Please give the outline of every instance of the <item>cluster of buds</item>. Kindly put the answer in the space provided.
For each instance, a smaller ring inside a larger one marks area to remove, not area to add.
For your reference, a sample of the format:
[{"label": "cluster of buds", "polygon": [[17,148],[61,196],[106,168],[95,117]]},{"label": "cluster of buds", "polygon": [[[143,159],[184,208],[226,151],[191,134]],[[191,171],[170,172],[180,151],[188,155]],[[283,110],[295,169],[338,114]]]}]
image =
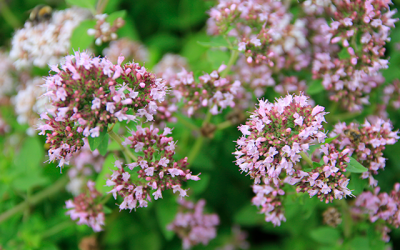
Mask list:
[{"label": "cluster of buds", "polygon": [[177,201],[181,205],[180,210],[177,214],[173,222],[167,226],[167,229],[175,232],[182,240],[183,245],[183,249],[189,249],[194,246],[200,244],[207,245],[210,240],[216,237],[216,227],[219,223],[219,218],[217,214],[204,214],[204,207],[206,203],[205,200],[200,200],[195,204],[192,202],[182,199]]},{"label": "cluster of buds", "polygon": [[102,226],[104,225],[105,217],[103,210],[103,205],[100,203],[101,195],[95,188],[95,183],[92,181],[88,181],[87,186],[86,192],[79,195],[72,200],[66,201],[66,208],[69,209],[66,214],[70,216],[72,220],[80,219],[77,222],[78,225],[85,224],[93,228],[94,232],[98,232],[102,230]]},{"label": "cluster of buds", "polygon": [[140,43],[126,38],[122,38],[115,41],[111,41],[108,47],[103,50],[104,56],[113,63],[117,63],[119,56],[124,56],[127,61],[132,61],[134,60],[140,62],[147,62],[149,55],[149,53],[146,47]]},{"label": "cluster of buds", "polygon": [[68,54],[70,50],[70,38],[74,29],[84,20],[90,17],[90,12],[84,9],[76,8],[67,9],[58,11],[53,11],[50,21],[34,23],[29,21],[25,23],[24,27],[15,33],[12,39],[12,45],[10,53],[10,57],[15,61],[15,65],[18,69],[31,66],[45,67],[49,64],[56,64],[60,62],[61,58]]},{"label": "cluster of buds", "polygon": [[342,105],[351,111],[357,111],[362,109],[362,104],[368,103],[368,94],[372,88],[375,88],[383,82],[383,78],[378,72],[380,69],[387,68],[388,60],[383,59],[385,52],[385,44],[390,40],[389,36],[390,30],[394,25],[397,20],[392,18],[396,11],[390,11],[389,6],[390,1],[373,0],[363,1],[343,1],[335,0],[333,2],[335,6],[335,11],[330,15],[334,21],[327,25],[319,26],[326,35],[326,40],[327,44],[340,44],[342,48],[339,59],[336,52],[326,51],[316,54],[313,66],[313,78],[323,79],[323,85],[327,90],[331,90],[336,93],[331,97],[333,101],[344,100],[348,100]]},{"label": "cluster of buds", "polygon": [[258,184],[253,185],[253,191],[256,195],[252,199],[252,203],[258,207],[260,207],[260,212],[265,214],[265,220],[274,224],[274,226],[280,226],[282,221],[286,221],[285,217],[282,202],[282,198],[279,196],[283,196],[285,193],[282,189],[283,184],[282,181],[273,181],[269,178],[263,177],[263,185],[256,185]]},{"label": "cluster of buds", "polygon": [[102,169],[104,161],[104,157],[100,155],[97,149],[91,152],[88,142],[86,138],[84,138],[84,145],[80,151],[74,154],[71,160],[71,166],[68,170],[68,175],[70,180],[66,187],[66,189],[74,195],[78,195],[82,191],[82,187],[86,181],[87,177],[93,174],[94,172],[99,173]]},{"label": "cluster of buds", "polygon": [[[378,187],[375,188],[373,193],[369,191],[364,192],[357,197],[355,203],[355,207],[353,208],[353,212],[359,214],[365,213],[369,215],[370,222],[375,222],[379,219],[383,219],[387,223],[397,228],[400,226],[400,183],[396,183],[393,189],[390,194],[384,192],[380,193],[380,188]],[[383,235],[383,240],[387,242],[389,241],[389,237],[387,234],[391,230],[384,226],[385,232]]]},{"label": "cluster of buds", "polygon": [[15,108],[15,112],[17,116],[18,123],[23,124],[28,124],[30,127],[27,132],[30,136],[35,134],[35,127],[39,120],[39,114],[45,112],[48,105],[48,100],[45,98],[40,98],[46,91],[40,86],[44,84],[44,80],[40,77],[35,77],[35,78],[27,80],[23,89],[23,85],[18,86],[20,88],[16,96],[12,97],[12,102]]},{"label": "cluster of buds", "polygon": [[135,120],[137,116],[146,118],[150,122],[157,110],[157,102],[162,102],[166,94],[166,87],[162,79],[158,79],[137,63],[120,64],[125,58],[120,57],[116,66],[105,58],[94,58],[83,52],[75,52],[75,56],[71,55],[66,57],[65,63],[61,65],[61,70],[57,65],[50,68],[57,74],[47,77],[45,85],[47,91],[44,95],[50,97],[52,108],[40,115],[45,124],[39,126],[40,134],[46,134],[50,148],[49,153],[50,161],[59,160],[60,167],[67,163],[72,153],[80,149],[84,145],[83,137],[98,137],[102,131],[106,130],[109,124],[113,124],[119,121],[130,121]]},{"label": "cluster of buds", "polygon": [[400,82],[397,78],[396,80],[394,80],[392,84],[389,85],[384,88],[384,93],[383,100],[385,104],[386,105],[391,106],[397,110],[398,109],[400,109]]},{"label": "cluster of buds", "polygon": [[[185,72],[187,71],[183,70],[188,68],[187,60],[183,57],[178,55],[172,54],[166,54],[154,67],[153,69],[156,75],[164,79],[168,82],[175,82],[176,80],[182,78],[177,74],[182,71]],[[172,115],[178,110],[177,104],[178,100],[169,94],[167,99],[159,105],[158,113],[155,119],[155,124],[162,124],[165,122],[169,122],[173,123],[177,122],[176,117]],[[190,79],[193,79],[192,73],[189,75]]]},{"label": "cluster of buds", "polygon": [[304,1],[303,1],[301,6],[303,11],[308,15],[322,15],[327,10],[331,12],[334,12],[336,9],[334,5],[332,4],[332,0],[306,0]]},{"label": "cluster of buds", "polygon": [[331,202],[335,199],[341,199],[347,196],[353,196],[347,187],[349,180],[345,175],[347,164],[350,160],[348,156],[350,150],[346,149],[340,152],[335,149],[334,145],[326,144],[321,146],[320,150],[324,154],[322,158],[323,164],[320,166],[313,169],[309,172],[305,172],[301,170],[297,170],[293,176],[286,177],[285,181],[291,185],[297,185],[296,192],[307,192],[312,197],[316,195],[320,201],[325,201],[327,203]]},{"label": "cluster of buds", "polygon": [[255,184],[259,183],[262,177],[273,179],[275,183],[279,181],[281,177],[284,177],[284,173],[288,176],[294,175],[296,171],[294,167],[300,160],[300,156],[301,152],[306,152],[309,148],[310,144],[323,142],[326,137],[322,124],[325,120],[325,116],[324,107],[318,106],[313,107],[307,103],[307,97],[301,94],[299,95],[288,95],[283,98],[277,99],[275,103],[271,103],[267,101],[260,100],[257,108],[252,114],[246,124],[239,126],[239,130],[242,132],[243,136],[237,140],[236,163],[243,172],[249,173],[251,177],[255,179]]},{"label": "cluster of buds", "polygon": [[105,19],[109,16],[106,14],[97,14],[99,15],[95,15],[95,19],[97,19],[94,29],[89,29],[87,32],[88,35],[96,37],[95,38],[95,43],[96,45],[100,45],[104,42],[110,42],[108,41],[116,40],[118,37],[116,33],[118,29],[122,27],[125,23],[125,21],[121,18],[120,17],[113,21],[112,25]]},{"label": "cluster of buds", "polygon": [[195,83],[193,76],[193,72],[188,72],[184,69],[174,77],[165,80],[172,89],[172,99],[168,100],[173,104],[184,100],[186,112],[189,117],[193,115],[195,111],[203,107],[208,107],[211,114],[216,115],[222,110],[228,107],[236,107],[235,99],[242,94],[241,83],[237,80],[232,83],[229,79],[220,77],[220,73],[227,67],[222,64],[218,71],[214,71],[210,74],[206,74],[199,77],[200,83]]},{"label": "cluster of buds", "polygon": [[15,89],[16,85],[16,81],[15,81],[12,73],[15,72],[15,68],[12,61],[7,54],[1,51],[0,52],[0,99],[4,98],[3,97],[11,95]]},{"label": "cluster of buds", "polygon": [[220,34],[225,34],[237,38],[237,43],[239,51],[243,51],[249,64],[258,64],[263,63],[278,69],[287,68],[293,68],[296,70],[309,66],[311,56],[307,52],[308,42],[306,38],[307,34],[306,23],[303,19],[298,19],[292,24],[292,16],[282,2],[271,0],[264,1],[260,0],[253,1],[235,0],[220,0],[218,5],[210,10],[210,18],[208,22],[208,32],[213,35]]},{"label": "cluster of buds", "polygon": [[366,121],[360,128],[359,124],[352,123],[348,125],[341,123],[336,124],[332,133],[331,136],[338,136],[332,143],[339,149],[341,150],[345,148],[350,150],[349,155],[355,158],[364,166],[369,169],[361,175],[363,179],[369,178],[369,184],[373,186],[377,186],[377,181],[371,176],[377,174],[379,169],[384,169],[386,160],[383,156],[383,150],[385,149],[385,145],[391,145],[397,142],[399,138],[398,131],[392,131],[393,129],[391,123],[378,118],[372,123]]},{"label": "cluster of buds", "polygon": [[120,209],[134,209],[137,207],[146,207],[151,198],[150,194],[151,190],[155,190],[152,194],[155,200],[162,198],[162,190],[172,189],[174,193],[178,191],[181,198],[187,196],[187,190],[182,188],[182,182],[189,180],[201,180],[198,176],[192,175],[191,171],[187,168],[188,164],[187,157],[178,161],[173,160],[176,144],[171,137],[166,136],[171,133],[171,129],[166,127],[163,133],[159,135],[159,129],[152,126],[149,128],[143,128],[137,125],[137,131],[131,131],[131,136],[127,137],[122,145],[128,146],[141,154],[135,162],[124,164],[128,167],[123,167],[123,162],[118,159],[115,163],[116,169],[106,183],[107,186],[111,186],[114,188],[108,193],[112,193],[115,199],[120,195],[124,200],[119,206]]}]

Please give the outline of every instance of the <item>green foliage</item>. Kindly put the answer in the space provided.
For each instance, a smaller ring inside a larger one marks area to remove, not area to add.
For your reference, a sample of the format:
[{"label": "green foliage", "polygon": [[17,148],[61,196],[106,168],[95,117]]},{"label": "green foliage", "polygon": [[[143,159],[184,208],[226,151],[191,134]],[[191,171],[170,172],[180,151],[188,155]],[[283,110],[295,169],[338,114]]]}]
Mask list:
[{"label": "green foliage", "polygon": [[362,173],[367,171],[368,169],[366,168],[362,165],[355,159],[352,157],[348,157],[350,158],[350,162],[346,164],[349,166],[345,169],[349,172],[358,173]]},{"label": "green foliage", "polygon": [[71,45],[70,53],[72,53],[75,51],[83,51],[89,48],[91,44],[93,44],[94,40],[94,36],[91,36],[87,34],[87,30],[95,27],[96,21],[94,20],[85,20],[80,23],[74,30],[70,39]]}]

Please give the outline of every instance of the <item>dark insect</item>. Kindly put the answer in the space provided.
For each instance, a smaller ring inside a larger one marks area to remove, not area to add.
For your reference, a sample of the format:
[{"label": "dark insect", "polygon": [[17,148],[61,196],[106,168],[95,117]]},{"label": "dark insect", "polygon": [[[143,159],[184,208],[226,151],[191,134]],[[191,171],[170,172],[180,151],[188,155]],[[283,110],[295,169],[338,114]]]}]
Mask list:
[{"label": "dark insect", "polygon": [[45,21],[50,19],[52,15],[52,9],[50,6],[44,5],[36,5],[38,6],[34,7],[30,13],[29,18],[30,21],[37,23]]},{"label": "dark insect", "polygon": [[361,134],[358,130],[354,129],[346,129],[345,131],[344,129],[344,134],[352,141],[356,143],[360,142],[361,138]]}]

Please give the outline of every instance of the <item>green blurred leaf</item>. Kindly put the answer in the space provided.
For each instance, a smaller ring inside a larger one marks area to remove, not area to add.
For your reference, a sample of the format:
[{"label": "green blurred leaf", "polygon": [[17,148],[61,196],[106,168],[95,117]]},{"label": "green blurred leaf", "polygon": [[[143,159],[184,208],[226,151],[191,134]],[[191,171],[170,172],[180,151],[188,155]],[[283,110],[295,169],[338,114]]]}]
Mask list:
[{"label": "green blurred leaf", "polygon": [[324,90],[324,86],[322,84],[322,80],[320,79],[316,79],[318,80],[313,80],[309,86],[307,90],[307,94],[310,95],[314,95],[319,93],[323,91]]},{"label": "green blurred leaf", "polygon": [[234,223],[236,223],[243,226],[251,226],[258,225],[264,223],[264,215],[259,213],[259,212],[256,206],[249,204],[241,208],[235,215],[233,219]]},{"label": "green blurred leaf", "polygon": [[193,194],[197,195],[200,194],[205,191],[208,186],[208,185],[210,181],[210,175],[205,173],[203,174],[201,174],[200,177],[201,179],[198,181],[190,181],[188,184],[188,185],[193,192]]},{"label": "green blurred leaf", "polygon": [[338,54],[339,59],[341,60],[345,59],[349,59],[350,58],[350,54],[348,53],[347,48],[343,48]]},{"label": "green blurred leaf", "polygon": [[71,41],[71,46],[70,51],[71,55],[74,51],[82,51],[88,49],[90,46],[94,41],[94,36],[92,36],[88,35],[87,31],[90,29],[95,27],[96,21],[94,20],[85,20],[80,23],[74,30],[71,36],[70,43]]},{"label": "green blurred leaf", "polygon": [[100,193],[104,194],[109,191],[111,190],[111,188],[106,186],[106,180],[111,174],[111,170],[109,169],[112,169],[114,165],[115,159],[113,154],[109,154],[106,158],[104,162],[102,170],[100,172],[97,177],[95,187]]},{"label": "green blurred leaf", "polygon": [[349,245],[351,250],[356,250],[360,249],[365,250],[370,250],[369,241],[367,237],[356,236],[356,237],[352,239]]},{"label": "green blurred leaf", "polygon": [[225,51],[217,49],[211,49],[207,51],[207,58],[209,62],[212,67],[210,70],[216,70],[219,68],[221,64],[227,64],[229,60],[230,56],[228,52],[229,51]]},{"label": "green blurred leaf", "polygon": [[365,179],[361,179],[359,174],[352,173],[350,179],[350,183],[349,181],[348,188],[353,191],[352,192],[353,195],[358,195],[362,193],[364,189],[367,185],[367,180]]},{"label": "green blurred leaf", "polygon": [[167,225],[173,221],[178,210],[178,204],[176,201],[176,197],[171,195],[171,194],[164,192],[163,197],[163,199],[160,199],[156,201],[157,203],[155,207],[156,209],[156,215],[158,220],[159,226],[166,239],[169,240],[173,238],[174,232],[169,230],[167,230]]},{"label": "green blurred leaf", "polygon": [[230,46],[229,44],[223,36],[222,36],[211,37],[211,41],[207,42],[197,41],[198,44],[204,47],[215,48],[229,48]]},{"label": "green blurred leaf", "polygon": [[105,128],[101,131],[98,137],[93,137],[89,136],[88,139],[89,145],[91,150],[93,151],[98,148],[101,143],[105,137],[105,136],[107,133],[107,129]]},{"label": "green blurred leaf", "polygon": [[111,214],[112,213],[112,209],[104,205],[103,206],[103,210],[104,214]]},{"label": "green blurred leaf", "polygon": [[338,241],[340,238],[340,234],[338,230],[334,228],[328,227],[320,227],[316,229],[315,229],[310,232],[310,237],[317,242],[324,244],[334,245],[338,243]]},{"label": "green blurred leaf", "polygon": [[117,11],[110,14],[106,19],[107,22],[110,23],[111,27],[113,25],[115,20],[119,18],[120,18],[124,19],[126,15],[127,11],[125,10],[120,10],[122,11]]},{"label": "green blurred leaf", "polygon": [[350,158],[350,162],[349,163],[345,163],[349,166],[346,169],[347,172],[358,173],[362,173],[367,171],[369,170],[362,165],[355,159],[351,157],[348,158]]},{"label": "green blurred leaf", "polygon": [[42,171],[38,170],[31,170],[29,171],[25,171],[21,173],[18,177],[12,181],[12,187],[18,190],[25,191],[27,191],[35,187],[39,186],[43,186],[49,183],[50,181],[48,178],[42,175]]},{"label": "green blurred leaf", "polygon": [[104,137],[102,141],[100,143],[97,148],[99,152],[102,156],[105,156],[106,155],[109,142],[109,137],[108,132]]},{"label": "green blurred leaf", "polygon": [[40,142],[37,136],[33,136],[35,137],[28,137],[25,139],[21,148],[15,159],[14,166],[22,170],[35,169],[36,169],[41,165],[44,155],[43,149],[43,145]]},{"label": "green blurred leaf", "polygon": [[96,6],[96,0],[66,0],[67,3],[71,5],[80,7],[89,9],[94,10]]}]

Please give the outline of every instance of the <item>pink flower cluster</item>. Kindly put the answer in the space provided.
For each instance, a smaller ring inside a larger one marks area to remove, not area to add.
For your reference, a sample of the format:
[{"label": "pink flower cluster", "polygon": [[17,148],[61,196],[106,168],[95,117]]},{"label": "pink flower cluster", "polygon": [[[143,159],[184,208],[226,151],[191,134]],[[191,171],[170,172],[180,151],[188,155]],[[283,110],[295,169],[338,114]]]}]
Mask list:
[{"label": "pink flower cluster", "polygon": [[171,129],[166,127],[163,133],[159,135],[159,129],[152,126],[149,128],[143,128],[137,125],[137,131],[131,131],[131,136],[127,137],[123,143],[133,149],[138,153],[144,156],[139,156],[136,162],[125,164],[127,168],[123,166],[123,162],[118,160],[114,163],[117,168],[105,184],[114,188],[108,193],[112,193],[115,199],[120,195],[124,200],[119,206],[120,209],[134,209],[137,207],[147,207],[147,203],[152,200],[150,194],[151,190],[155,190],[152,194],[155,200],[162,198],[162,191],[168,189],[172,189],[174,193],[178,191],[181,198],[187,196],[187,191],[181,187],[183,181],[192,180],[201,180],[198,176],[192,175],[191,171],[187,168],[188,164],[187,157],[178,161],[173,160],[176,144],[171,137],[166,136],[171,133]]},{"label": "pink flower cluster", "polygon": [[399,79],[397,79],[393,81],[392,84],[388,85],[385,87],[383,92],[384,92],[383,100],[384,102],[387,106],[391,106],[397,110],[400,109],[400,83]]},{"label": "pink flower cluster", "polygon": [[237,38],[237,43],[239,51],[243,51],[249,64],[256,64],[265,63],[271,67],[275,67],[279,69],[292,67],[298,70],[308,66],[310,62],[310,58],[309,53],[305,53],[308,47],[306,24],[304,20],[298,19],[292,24],[292,15],[288,13],[287,9],[283,3],[279,1],[269,0],[257,0],[253,1],[237,0],[220,0],[218,5],[210,10],[209,14],[211,18],[208,21],[208,33],[213,35],[222,34]]},{"label": "pink flower cluster", "polygon": [[186,112],[188,116],[192,116],[195,111],[203,107],[208,107],[210,112],[214,115],[216,115],[224,109],[228,107],[236,107],[235,99],[240,96],[242,91],[241,84],[238,80],[233,82],[226,78],[221,78],[220,73],[227,67],[222,64],[218,71],[214,71],[210,74],[206,74],[199,77],[200,82],[198,83],[194,81],[193,72],[188,72],[184,69],[179,73],[171,76],[171,78],[165,80],[172,89],[171,99],[167,101],[175,106],[177,102],[184,101]]},{"label": "pink flower cluster", "polygon": [[301,170],[297,170],[295,175],[287,177],[284,181],[292,185],[297,185],[296,192],[307,192],[312,197],[316,195],[321,201],[325,200],[326,203],[332,202],[335,199],[341,199],[347,196],[353,196],[347,187],[349,180],[345,175],[347,164],[350,160],[348,156],[350,150],[346,149],[340,152],[335,149],[334,145],[323,144],[320,149],[323,154],[322,158],[323,162],[320,166],[313,169],[308,173]]},{"label": "pink flower cluster", "polygon": [[87,186],[86,192],[79,195],[72,200],[66,201],[66,208],[70,210],[65,214],[70,215],[72,220],[80,219],[77,222],[78,225],[85,224],[93,228],[94,231],[97,232],[101,231],[104,224],[105,218],[103,210],[103,206],[100,202],[101,195],[95,188],[95,183],[92,181],[88,181]]},{"label": "pink flower cluster", "polygon": [[[352,210],[356,213],[367,213],[371,222],[376,222],[379,218],[385,221],[396,228],[400,227],[400,183],[396,183],[393,189],[390,194],[384,192],[380,193],[380,188],[378,187],[375,188],[373,193],[369,191],[364,192],[358,196],[355,202],[355,206]],[[387,229],[385,234],[383,234],[383,240],[387,242],[389,241],[389,236],[386,234],[391,231],[386,227],[385,228]]]},{"label": "pink flower cluster", "polygon": [[368,168],[368,171],[361,174],[363,179],[369,178],[369,184],[373,186],[377,186],[377,181],[371,176],[377,174],[379,169],[384,169],[386,160],[383,156],[383,150],[385,149],[385,145],[391,145],[397,142],[400,137],[397,135],[398,131],[394,131],[391,123],[378,118],[372,124],[366,120],[364,124],[360,127],[360,125],[353,123],[346,125],[346,123],[340,123],[336,124],[330,136],[334,136],[338,135],[338,138],[331,142],[340,150],[345,148],[350,150],[349,155],[355,158],[364,166]]},{"label": "pink flower cluster", "polygon": [[258,184],[253,185],[253,192],[255,193],[255,197],[252,198],[252,204],[258,206],[256,207],[261,207],[260,212],[265,214],[265,221],[270,222],[274,224],[274,226],[280,226],[282,221],[286,221],[284,214],[281,196],[282,196],[286,193],[281,189],[284,183],[281,181],[276,181],[272,182],[271,178],[267,178],[263,177],[263,185],[256,185]]},{"label": "pink flower cluster", "polygon": [[194,246],[200,244],[207,245],[210,240],[216,237],[216,227],[219,223],[219,218],[217,214],[204,214],[204,207],[206,203],[205,200],[200,200],[195,204],[192,202],[182,199],[177,201],[181,205],[180,210],[177,214],[173,222],[167,226],[167,229],[173,231],[182,239],[183,245],[183,249],[189,249]]},{"label": "pink flower cluster", "polygon": [[166,94],[166,87],[162,79],[158,79],[137,63],[120,64],[125,59],[121,56],[116,65],[105,58],[94,58],[83,52],[75,52],[75,55],[65,56],[65,63],[61,64],[61,69],[56,65],[50,68],[57,74],[47,77],[45,85],[47,91],[44,95],[50,97],[52,107],[40,115],[44,123],[38,127],[41,135],[47,134],[46,143],[50,144],[49,156],[50,161],[59,160],[59,167],[67,164],[72,153],[80,149],[83,145],[83,137],[98,137],[109,125],[119,121],[132,121],[138,117],[146,117],[147,121],[151,121],[157,110],[157,102],[162,102]]},{"label": "pink flower cluster", "polygon": [[342,49],[339,54],[334,51],[325,50],[315,54],[315,59],[313,63],[313,79],[323,79],[322,83],[326,89],[331,90],[336,93],[331,97],[333,101],[344,100],[342,106],[351,111],[356,111],[361,110],[363,104],[368,104],[368,93],[374,88],[383,83],[384,79],[378,71],[388,67],[388,60],[384,59],[385,47],[386,43],[390,40],[389,35],[390,31],[397,19],[392,18],[396,11],[390,11],[389,5],[392,1],[380,0],[354,1],[346,1],[334,0],[335,11],[328,13],[334,21],[329,24],[320,26],[321,33],[325,33],[326,44],[340,44]]},{"label": "pink flower cluster", "polygon": [[243,136],[237,140],[236,163],[243,172],[249,173],[251,177],[255,179],[255,183],[258,184],[263,176],[278,182],[281,177],[294,175],[296,171],[294,167],[301,159],[300,152],[306,152],[309,148],[310,144],[323,142],[326,137],[322,124],[325,120],[324,115],[326,114],[323,107],[317,105],[313,108],[307,102],[307,97],[301,94],[299,95],[288,95],[282,98],[277,99],[275,103],[271,103],[267,101],[260,100],[257,108],[252,114],[246,124],[239,126],[239,130],[242,132]]}]

